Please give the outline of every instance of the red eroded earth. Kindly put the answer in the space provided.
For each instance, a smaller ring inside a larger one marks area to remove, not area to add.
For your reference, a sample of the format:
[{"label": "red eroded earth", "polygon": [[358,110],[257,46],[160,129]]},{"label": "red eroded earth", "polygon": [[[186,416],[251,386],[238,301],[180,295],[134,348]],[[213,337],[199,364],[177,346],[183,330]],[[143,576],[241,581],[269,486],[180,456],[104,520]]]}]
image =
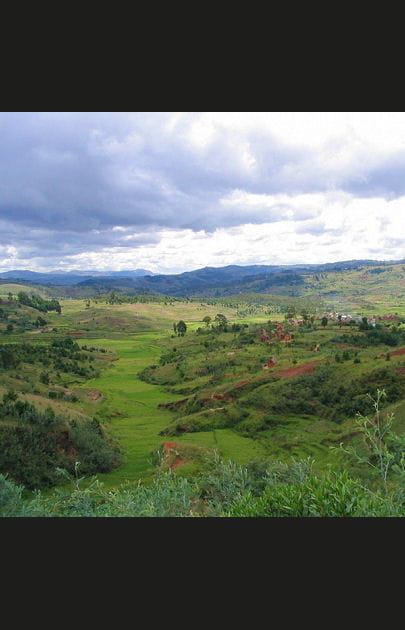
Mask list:
[{"label": "red eroded earth", "polygon": [[319,359],[305,364],[288,368],[281,370],[276,371],[271,373],[271,376],[278,376],[288,378],[299,375],[308,373],[312,373],[317,365],[321,362],[325,361],[327,359]]},{"label": "red eroded earth", "polygon": [[[163,448],[167,456],[169,456],[172,450],[176,448],[178,446],[177,443],[173,442],[164,442],[163,444]],[[180,456],[176,456],[174,460],[170,465],[170,469],[173,470],[177,469],[177,468],[186,463]]]},{"label": "red eroded earth", "polygon": [[403,348],[393,351],[389,351],[389,354],[392,356],[405,354],[405,348]]}]

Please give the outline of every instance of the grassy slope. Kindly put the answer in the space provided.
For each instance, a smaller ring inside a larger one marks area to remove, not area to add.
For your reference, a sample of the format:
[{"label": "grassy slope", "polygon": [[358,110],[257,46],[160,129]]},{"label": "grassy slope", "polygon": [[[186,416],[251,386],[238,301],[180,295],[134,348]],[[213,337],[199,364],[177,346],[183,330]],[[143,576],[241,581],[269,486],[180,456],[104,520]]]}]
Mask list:
[{"label": "grassy slope", "polygon": [[[134,481],[146,475],[154,469],[150,456],[165,439],[158,434],[172,420],[172,415],[169,411],[157,408],[159,404],[182,398],[182,396],[168,393],[163,387],[149,384],[137,378],[137,373],[158,359],[162,349],[155,344],[162,334],[154,332],[138,334],[124,340],[101,339],[93,340],[94,344],[113,350],[119,355],[119,361],[113,364],[98,378],[86,382],[86,387],[93,387],[102,391],[107,399],[98,406],[98,416],[106,425],[109,431],[122,445],[125,455],[123,465],[111,473],[99,475],[99,479],[105,483],[106,487],[113,487],[127,480]],[[209,433],[186,435],[176,440],[203,446],[217,448],[227,457],[242,463],[265,452],[259,445],[228,430],[222,430]]]},{"label": "grassy slope", "polygon": [[0,298],[7,298],[10,291],[13,295],[17,295],[21,291],[25,292],[29,295],[35,294],[45,298],[48,296],[48,292],[47,292],[45,287],[37,286],[39,287],[33,287],[28,285],[11,283],[0,283]]},{"label": "grassy slope", "polygon": [[[168,393],[163,386],[148,384],[138,378],[137,373],[147,366],[157,362],[162,350],[160,342],[169,345],[180,341],[170,339],[173,321],[185,319],[189,332],[203,325],[201,321],[205,315],[215,316],[219,311],[236,322],[237,308],[196,302],[191,303],[116,305],[96,304],[92,301],[88,310],[83,300],[64,300],[62,304],[62,315],[47,313],[45,318],[58,329],[58,334],[79,332],[83,337],[78,342],[104,347],[115,352],[119,358],[97,378],[78,385],[83,391],[93,388],[102,391],[106,398],[92,403],[84,398],[73,406],[58,402],[52,402],[59,409],[89,415],[96,413],[114,437],[120,441],[125,453],[124,464],[110,474],[98,476],[108,488],[116,486],[126,480],[134,481],[149,474],[153,469],[151,453],[166,439],[158,434],[174,418],[171,412],[158,408],[158,404],[182,398],[184,394]],[[176,441],[219,449],[224,456],[243,463],[268,453],[287,457],[313,455],[324,465],[329,460],[329,452],[319,444],[331,430],[339,428],[308,419],[300,422],[292,417],[292,421],[284,431],[277,429],[265,439],[254,440],[244,437],[230,429],[219,429],[176,436]],[[321,352],[316,358],[330,356],[332,351],[326,345],[327,339],[339,331],[329,327],[325,330],[318,330],[311,339],[303,338],[303,346],[295,350],[285,348],[279,359],[278,369],[289,366],[294,357],[298,364],[315,358],[308,346],[321,341]],[[345,364],[344,369],[350,376],[350,371],[363,369],[368,359],[376,361],[372,366],[385,365],[384,359],[373,360],[378,351],[374,349],[361,349],[362,365]],[[0,342],[27,339],[36,343],[54,338],[54,333],[34,334],[27,332],[17,336],[1,336]],[[260,372],[260,362],[267,351],[263,346],[247,350],[246,358],[256,361]],[[405,403],[395,403],[398,410],[398,428],[405,430]],[[381,296],[380,312],[389,312],[393,303],[392,298]],[[264,322],[270,318],[263,313],[248,317],[244,321]],[[292,447],[283,450],[281,442],[287,438]],[[394,308],[404,315],[405,309],[399,301]],[[242,380],[246,369],[240,368],[237,376]],[[383,274],[375,276],[381,284]],[[391,360],[400,363],[401,356]],[[219,349],[218,358],[224,352]],[[50,402],[45,398],[43,404]]]},{"label": "grassy slope", "polygon": [[[149,304],[97,305],[93,303],[88,310],[82,300],[67,300],[62,302],[62,315],[48,313],[46,318],[56,325],[59,332],[80,331],[85,337],[78,339],[79,343],[88,343],[87,337],[91,335],[91,345],[103,347],[116,353],[120,360],[113,363],[97,378],[85,382],[81,387],[86,390],[93,388],[99,390],[105,395],[105,399],[85,405],[86,414],[96,413],[112,435],[119,440],[125,453],[124,462],[116,471],[98,477],[108,487],[113,487],[127,480],[134,481],[149,474],[154,468],[151,462],[151,453],[166,439],[158,434],[172,420],[172,413],[158,408],[158,404],[178,399],[183,396],[168,393],[163,387],[148,384],[137,378],[137,374],[146,366],[157,362],[161,353],[161,347],[157,342],[163,338],[170,339],[173,321],[184,319],[190,331],[202,325],[201,319],[207,314],[214,318],[218,311],[230,317],[235,315],[235,309],[197,303]],[[217,448],[226,456],[242,463],[265,452],[264,448],[251,440],[240,436],[228,429],[183,436],[178,441]],[[52,333],[33,336],[35,340],[54,337]],[[95,337],[97,327],[105,336]],[[260,317],[260,321],[266,321],[267,317]]]}]

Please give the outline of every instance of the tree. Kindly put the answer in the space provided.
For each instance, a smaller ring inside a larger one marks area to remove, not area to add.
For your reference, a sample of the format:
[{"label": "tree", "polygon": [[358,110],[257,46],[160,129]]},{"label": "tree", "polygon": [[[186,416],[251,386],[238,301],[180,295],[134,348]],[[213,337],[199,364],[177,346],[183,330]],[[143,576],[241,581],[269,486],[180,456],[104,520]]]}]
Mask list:
[{"label": "tree", "polygon": [[31,301],[27,293],[23,291],[19,291],[17,295],[17,299],[20,304],[28,305],[29,306],[31,305]]},{"label": "tree", "polygon": [[182,320],[180,320],[177,324],[177,332],[180,336],[184,336],[185,332],[186,334],[187,327],[184,321]]},{"label": "tree", "polygon": [[207,316],[204,317],[202,321],[205,322],[206,326],[208,327],[211,321],[211,317],[207,315]]},{"label": "tree", "polygon": [[296,317],[296,310],[295,306],[291,305],[288,305],[285,315],[285,319],[292,319]]},{"label": "tree", "polygon": [[219,313],[215,316],[214,320],[217,324],[217,326],[216,326],[218,330],[225,330],[227,325],[228,321],[225,315]]},{"label": "tree", "polygon": [[368,323],[368,320],[366,316],[362,317],[362,321],[360,325],[359,326],[359,330],[366,331],[364,330],[369,330],[370,326]]},{"label": "tree", "polygon": [[266,331],[270,333],[276,329],[276,325],[272,320],[268,320],[268,321],[265,328],[266,328]]},{"label": "tree", "polygon": [[301,313],[302,319],[304,320],[305,324],[309,318],[309,314],[307,309],[306,308],[302,308]]},{"label": "tree", "polygon": [[328,320],[326,316],[322,317],[321,323],[323,327],[326,327],[328,323]]},{"label": "tree", "polygon": [[42,372],[40,375],[40,380],[43,384],[48,385],[49,385],[50,380],[49,377],[49,373],[45,372]]}]

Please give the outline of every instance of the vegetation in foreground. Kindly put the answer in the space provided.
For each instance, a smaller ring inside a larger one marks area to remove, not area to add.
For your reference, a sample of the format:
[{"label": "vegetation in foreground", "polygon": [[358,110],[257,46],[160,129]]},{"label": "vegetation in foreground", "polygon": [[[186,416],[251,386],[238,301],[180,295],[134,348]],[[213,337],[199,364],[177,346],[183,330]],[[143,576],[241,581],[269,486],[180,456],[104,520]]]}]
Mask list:
[{"label": "vegetation in foreground", "polygon": [[[351,320],[328,316],[314,304],[295,298],[263,296],[244,303],[240,296],[200,301],[146,298],[140,303],[109,295],[106,299],[62,302],[60,311],[41,311],[12,297],[3,301],[0,358],[1,432],[6,442],[1,454],[11,456],[0,469],[4,473],[3,485],[21,497],[20,517],[25,509],[44,510],[41,515],[115,515],[114,496],[121,505],[121,515],[145,515],[200,516],[279,515],[274,492],[289,492],[296,503],[284,515],[324,515],[314,497],[329,493],[357,494],[352,512],[329,505],[329,515],[401,515],[401,458],[404,452],[401,436],[404,432],[404,327],[401,313],[379,320],[358,314]],[[356,419],[356,413],[371,414],[374,404],[367,394],[383,387],[386,395],[379,402],[384,419],[395,406],[396,414],[386,444],[388,451],[368,457],[372,434],[366,437]],[[304,486],[286,473],[290,483],[269,482],[270,470],[286,471],[295,466],[310,470]],[[160,444],[162,449],[174,444],[169,471],[150,459]],[[221,470],[215,483],[224,489],[214,500],[209,479],[214,470]],[[384,482],[374,474],[377,460],[382,455],[387,476]],[[79,499],[92,505],[90,513],[66,507]],[[173,496],[183,488],[190,501],[183,499],[179,509]],[[167,496],[165,508],[153,501],[150,489],[157,496]],[[249,479],[234,495],[235,479]],[[74,492],[66,488],[67,476],[74,477]],[[45,494],[32,497],[33,489],[43,488]],[[56,491],[48,488],[57,483],[65,484]],[[96,473],[101,483],[87,480]],[[353,448],[356,453],[349,464],[348,456]],[[90,336],[97,347],[87,345]],[[161,442],[162,436],[175,442]]]},{"label": "vegetation in foreground", "polygon": [[383,417],[380,407],[381,401],[386,395],[384,390],[378,390],[376,399],[372,399],[375,412],[372,418],[358,414],[357,421],[367,449],[366,455],[340,445],[343,451],[356,458],[364,465],[371,467],[373,484],[365,485],[360,479],[351,477],[347,471],[329,470],[320,476],[313,471],[314,461],[309,458],[299,461],[292,460],[288,464],[267,459],[256,460],[245,466],[221,459],[216,451],[205,455],[200,473],[191,479],[176,475],[167,465],[167,458],[160,454],[159,471],[150,484],[127,485],[107,493],[95,477],[83,490],[81,485],[85,478],[78,475],[79,461],[75,465],[74,476],[62,469],[57,471],[71,481],[74,488],[67,490],[57,490],[52,496],[44,497],[38,491],[33,499],[23,500],[23,488],[0,474],[0,516],[9,517],[107,517],[295,517],[405,517],[405,438],[392,432],[392,415]]}]

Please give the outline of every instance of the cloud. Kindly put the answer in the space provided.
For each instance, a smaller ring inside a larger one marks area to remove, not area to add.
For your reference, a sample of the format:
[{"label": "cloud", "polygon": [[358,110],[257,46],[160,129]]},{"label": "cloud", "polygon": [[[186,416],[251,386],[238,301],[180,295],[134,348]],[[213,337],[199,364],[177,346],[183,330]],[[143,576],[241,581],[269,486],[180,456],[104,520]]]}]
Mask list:
[{"label": "cloud", "polygon": [[[387,255],[381,239],[391,239],[393,250],[403,256],[402,223],[393,215],[403,213],[405,189],[405,114],[353,113],[126,113],[0,113],[0,268],[23,264],[45,268],[53,265],[100,264],[143,266],[149,261],[152,268],[198,267],[202,245],[213,261],[264,260],[266,255],[292,260],[300,256],[301,241],[294,240],[308,235],[312,258],[333,255],[324,243],[340,238],[345,259],[355,244],[359,250],[372,247]],[[261,245],[254,251],[240,251],[254,242]],[[283,243],[282,251],[278,252],[276,239]],[[169,252],[177,252],[175,261]]]}]

